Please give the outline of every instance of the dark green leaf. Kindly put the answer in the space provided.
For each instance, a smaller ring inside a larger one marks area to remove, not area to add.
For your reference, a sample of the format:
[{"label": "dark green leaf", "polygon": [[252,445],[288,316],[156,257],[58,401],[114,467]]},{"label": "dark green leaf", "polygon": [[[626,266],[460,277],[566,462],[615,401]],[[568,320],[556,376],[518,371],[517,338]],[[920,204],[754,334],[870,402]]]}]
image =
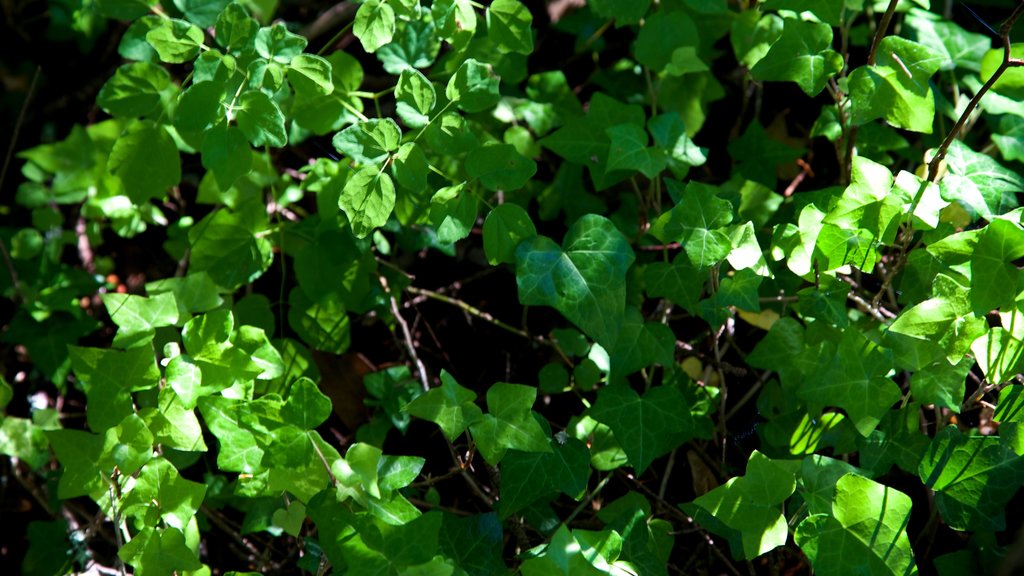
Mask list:
[{"label": "dark green leaf", "polygon": [[664,385],[653,388],[642,397],[625,384],[608,385],[600,391],[597,402],[590,411],[590,415],[596,420],[608,425],[626,453],[637,474],[641,474],[655,458],[671,451],[695,435],[695,427],[687,401],[681,392],[673,386]]},{"label": "dark green leaf", "polygon": [[466,157],[466,171],[472,178],[478,178],[486,189],[494,191],[502,190],[511,191],[522,188],[537,171],[536,163],[532,159],[526,158],[519,154],[512,145],[504,144],[498,144],[477,148]]},{"label": "dark green leaf", "polygon": [[112,174],[120,178],[127,194],[135,204],[141,204],[151,199],[162,197],[167,189],[178,184],[181,179],[181,162],[178,150],[166,128],[149,121],[139,121],[131,124],[128,128],[116,141],[111,151],[108,166]]},{"label": "dark green leaf", "polygon": [[146,115],[155,110],[160,102],[160,93],[170,85],[170,76],[164,68],[147,62],[138,62],[121,66],[109,80],[102,87],[97,97],[97,104],[112,116],[130,118]]}]

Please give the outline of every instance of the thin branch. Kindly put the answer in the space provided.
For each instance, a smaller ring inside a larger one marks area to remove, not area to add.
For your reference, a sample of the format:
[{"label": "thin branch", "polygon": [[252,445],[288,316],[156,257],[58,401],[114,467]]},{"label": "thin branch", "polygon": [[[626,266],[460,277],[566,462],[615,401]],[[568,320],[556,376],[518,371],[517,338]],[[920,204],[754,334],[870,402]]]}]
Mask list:
[{"label": "thin branch", "polygon": [[582,510],[599,494],[612,478],[612,474],[610,474],[600,481],[593,491],[589,492],[586,497],[582,500],[564,522],[565,525],[569,525]]},{"label": "thin branch", "polygon": [[392,312],[403,333],[403,340],[410,358],[416,366],[418,376],[422,387],[424,391],[429,391],[430,387],[429,379],[424,365],[418,356],[412,336],[410,332],[409,327],[402,315],[395,298],[391,291],[385,278],[381,275],[379,281],[389,299]]},{"label": "thin branch", "polygon": [[1016,21],[1024,11],[1024,1],[1021,1],[1005,22],[1001,26],[999,31],[1003,46],[1003,58],[999,66],[985,83],[972,98],[956,123],[949,132],[928,164],[928,182],[936,182],[939,174],[940,166],[952,142],[956,138],[983,97],[994,85],[1005,71],[1011,67],[1024,66],[1024,60],[1012,58],[1012,44],[1009,37],[1011,31]]},{"label": "thin branch", "polygon": [[5,179],[8,168],[15,149],[19,133],[37,84],[41,71],[41,67],[37,66],[18,117],[11,135],[11,140],[4,161],[2,169],[0,169],[0,188]]},{"label": "thin branch", "polygon": [[876,56],[877,49],[888,28],[898,4],[900,0],[891,0],[879,24],[872,42],[867,58],[867,65],[874,65]]}]

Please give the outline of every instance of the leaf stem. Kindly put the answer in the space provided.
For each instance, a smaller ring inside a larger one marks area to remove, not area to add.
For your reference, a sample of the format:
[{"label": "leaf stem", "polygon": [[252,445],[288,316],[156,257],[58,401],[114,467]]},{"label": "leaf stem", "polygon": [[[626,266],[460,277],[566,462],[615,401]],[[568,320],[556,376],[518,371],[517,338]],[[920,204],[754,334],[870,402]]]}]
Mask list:
[{"label": "leaf stem", "polygon": [[354,19],[351,20],[344,26],[327,42],[323,45],[316,55],[321,56],[339,40],[354,24]]},{"label": "leaf stem", "polygon": [[457,307],[469,314],[507,331],[532,341],[549,346],[555,346],[553,342],[541,336],[532,335],[526,331],[515,327],[500,320],[494,317],[489,313],[481,310],[469,304],[462,300],[455,298],[429,290],[407,285],[405,289],[407,292],[449,304]]}]

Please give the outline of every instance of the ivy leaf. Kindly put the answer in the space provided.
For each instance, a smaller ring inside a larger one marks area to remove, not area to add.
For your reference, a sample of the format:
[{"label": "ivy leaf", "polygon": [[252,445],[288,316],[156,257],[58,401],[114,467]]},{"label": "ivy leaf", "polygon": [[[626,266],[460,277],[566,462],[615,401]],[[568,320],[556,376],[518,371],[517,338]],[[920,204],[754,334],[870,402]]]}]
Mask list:
[{"label": "ivy leaf", "polygon": [[152,22],[153,27],[146,33],[146,40],[157,53],[161,61],[169,63],[183,63],[193,61],[198,54],[203,43],[203,34],[202,29],[184,20],[168,18],[162,18]]},{"label": "ivy leaf", "polygon": [[303,430],[312,430],[321,424],[330,416],[332,408],[330,399],[322,393],[314,382],[308,378],[303,377],[293,383],[286,402],[281,409],[281,415],[284,421]]},{"label": "ivy leaf", "polygon": [[206,272],[219,287],[232,290],[259,277],[270,265],[273,259],[271,243],[260,234],[266,226],[265,215],[254,217],[241,213],[235,214],[223,209],[212,213],[190,229],[188,235],[191,246],[190,261],[190,272]]},{"label": "ivy leaf", "polygon": [[654,298],[667,298],[691,312],[696,311],[698,302],[701,298],[707,275],[690,264],[687,255],[678,255],[672,263],[664,262],[655,262],[645,266],[643,275],[648,295]]},{"label": "ivy leaf", "polygon": [[[176,468],[166,458],[158,457],[149,461],[139,473],[134,487],[125,497],[122,504],[126,516],[134,518],[139,525],[154,526],[161,522],[170,527],[183,531],[195,516],[205,496],[206,485],[182,478]],[[160,506],[153,506],[153,502],[158,502]]]},{"label": "ivy leaf", "polygon": [[476,221],[477,213],[477,198],[471,193],[465,192],[465,182],[457,185],[445,187],[437,191],[431,199],[430,210],[430,219],[436,228],[439,242],[452,243],[465,238],[469,236]]},{"label": "ivy leaf", "polygon": [[794,539],[810,560],[816,574],[827,576],[846,574],[853,569],[864,573],[901,575],[916,574],[913,553],[906,531],[911,509],[911,499],[899,491],[854,474],[846,474],[837,481],[831,514],[815,514],[804,520],[796,529]]},{"label": "ivy leaf", "polygon": [[788,527],[780,506],[796,489],[795,474],[798,464],[792,461],[772,460],[755,450],[748,459],[746,475],[731,479],[725,484],[694,500],[695,505],[705,510],[728,527],[740,532],[742,536],[742,550],[733,550],[735,556],[749,559],[754,558],[785,544],[788,537]]},{"label": "ivy leaf", "polygon": [[592,0],[587,4],[595,14],[603,18],[611,18],[616,20],[619,26],[637,23],[646,14],[651,3],[651,0]]},{"label": "ivy leaf", "polygon": [[533,39],[532,16],[527,8],[517,0],[496,0],[487,8],[487,20],[488,36],[494,39],[500,52],[507,53],[511,52],[530,56],[534,49]]},{"label": "ivy leaf", "polygon": [[648,137],[644,129],[633,124],[621,124],[606,129],[611,145],[605,170],[609,172],[617,170],[632,170],[640,172],[649,178],[653,178],[666,168],[667,158],[663,150],[659,148],[648,148]]},{"label": "ivy leaf", "polygon": [[133,566],[137,575],[142,576],[199,570],[203,565],[188,546],[181,530],[172,527],[156,529],[148,526],[136,535],[118,551],[118,556],[127,563]]},{"label": "ivy leaf", "polygon": [[851,72],[849,79],[852,121],[858,126],[882,117],[895,127],[931,134],[934,115],[934,101],[929,86],[929,79],[942,66],[943,59],[931,49],[921,44],[895,36],[887,36],[880,43],[877,50],[876,65],[859,67]]},{"label": "ivy leaf", "polygon": [[509,450],[501,462],[501,498],[499,502],[499,517],[503,519],[525,508],[534,502],[562,493],[577,499],[586,489],[590,471],[590,453],[585,443],[573,438],[568,437],[563,440],[552,440],[550,452],[525,452],[518,450]]},{"label": "ivy leaf", "polygon": [[949,147],[945,160],[948,172],[939,183],[943,200],[959,202],[975,215],[989,220],[1018,206],[1016,194],[1024,189],[1024,179],[1014,171],[1004,167],[989,156],[972,150],[958,140],[954,140]]},{"label": "ivy leaf", "polygon": [[398,75],[405,69],[428,68],[433,64],[440,50],[442,38],[438,34],[433,20],[425,9],[408,19],[399,19],[397,25],[395,34],[391,42],[381,47],[376,53],[378,59],[389,74]]},{"label": "ivy leaf", "polygon": [[410,68],[402,70],[395,89],[396,107],[396,112],[406,125],[413,128],[421,128],[427,125],[429,121],[429,113],[433,110],[436,100],[436,92],[433,84],[420,71]]},{"label": "ivy leaf", "polygon": [[253,153],[245,134],[238,128],[222,123],[214,127],[206,130],[201,147],[201,160],[203,167],[212,172],[219,188],[226,191],[241,177],[249,173],[253,163]]},{"label": "ivy leaf", "polygon": [[288,141],[287,134],[285,130],[285,118],[277,104],[261,91],[257,90],[250,90],[243,93],[238,100],[235,111],[235,117],[239,128],[249,140],[253,146],[259,147],[265,144],[274,147],[284,147]]},{"label": "ivy leaf", "polygon": [[610,381],[616,382],[630,374],[653,364],[668,365],[672,364],[675,347],[675,336],[667,325],[657,322],[645,322],[639,310],[633,307],[627,307],[620,333],[615,345],[609,352],[611,361]]},{"label": "ivy leaf", "polygon": [[442,386],[431,389],[408,404],[404,410],[412,415],[436,423],[449,441],[454,441],[469,425],[474,423],[482,417],[482,411],[473,403],[477,396],[474,392],[459,385],[447,371],[442,370],[441,375]]},{"label": "ivy leaf", "polygon": [[653,388],[642,397],[625,384],[614,384],[605,387],[599,392],[597,401],[589,412],[592,418],[609,426],[628,457],[630,463],[638,475],[643,473],[654,459],[669,452],[696,435],[696,429],[686,398],[675,386],[664,385]]},{"label": "ivy leaf", "polygon": [[298,54],[290,61],[287,73],[289,81],[297,92],[303,92],[309,94],[329,95],[335,90],[332,78],[332,64],[327,60],[319,56],[307,54]]},{"label": "ivy leaf", "polygon": [[648,128],[657,146],[664,150],[667,155],[668,166],[676,177],[680,178],[684,177],[688,168],[703,165],[706,161],[707,150],[696,145],[686,132],[686,126],[681,116],[676,112],[662,113],[648,121]]},{"label": "ivy leaf", "polygon": [[278,22],[268,27],[262,27],[256,32],[254,45],[257,53],[263,58],[283,65],[287,65],[296,57],[300,55],[307,44],[306,38],[288,31],[283,23]]},{"label": "ivy leaf", "polygon": [[1003,219],[995,219],[984,228],[971,257],[971,288],[970,293],[972,309],[976,315],[981,316],[996,308],[1011,306],[1020,289],[1021,272],[1013,262],[1024,255],[1024,232],[1019,225]]},{"label": "ivy leaf", "polygon": [[828,362],[821,365],[817,371],[806,379],[797,395],[816,406],[837,406],[843,409],[851,419],[860,434],[866,436],[872,432],[885,414],[901,397],[899,387],[890,379],[885,376],[892,368],[891,354],[867,339],[859,329],[851,327],[844,331],[837,350]]},{"label": "ivy leaf", "polygon": [[101,298],[107,311],[114,323],[118,325],[118,332],[113,341],[113,347],[128,348],[152,342],[157,327],[176,325],[179,320],[177,301],[172,293],[157,294],[149,298],[128,294],[108,293],[102,295]]},{"label": "ivy leaf", "polygon": [[181,179],[181,162],[177,147],[165,127],[148,120],[133,122],[114,144],[109,156],[108,167],[110,172],[121,179],[127,194],[135,204],[140,205],[151,199],[162,197],[169,188],[178,184]]},{"label": "ivy leaf", "polygon": [[240,2],[235,1],[228,4],[218,17],[215,26],[215,38],[218,44],[228,51],[238,51],[249,45],[254,38],[259,27],[258,23],[252,18]]},{"label": "ivy leaf", "polygon": [[955,426],[948,426],[936,435],[921,462],[918,473],[923,483],[936,492],[936,503],[944,521],[956,530],[984,530],[999,531],[1005,528],[1004,510],[1007,503],[1013,496],[1024,478],[1024,460],[1006,447],[998,437],[963,436]]},{"label": "ivy leaf", "polygon": [[388,154],[398,149],[401,143],[401,130],[395,121],[389,118],[383,119],[372,119],[361,122],[345,129],[335,135],[332,141],[335,148],[341,153],[361,164],[379,164],[388,158]]},{"label": "ivy leaf", "polygon": [[198,406],[209,429],[218,440],[219,446],[217,457],[217,465],[221,470],[226,471],[254,474],[263,470],[262,461],[265,452],[258,444],[252,431],[242,423],[244,419],[251,419],[252,408],[250,403],[218,396],[207,396],[199,399]]},{"label": "ivy leaf", "polygon": [[83,431],[66,429],[44,431],[48,441],[63,469],[58,486],[58,498],[68,499],[104,491],[107,487],[99,464],[103,447],[103,437]]},{"label": "ivy leaf", "polygon": [[359,7],[355,17],[353,33],[360,41],[364,50],[368,53],[373,53],[383,46],[391,42],[396,29],[396,21],[394,9],[389,4],[382,0],[368,0]]},{"label": "ivy leaf", "polygon": [[86,409],[89,426],[94,432],[100,432],[117,425],[133,411],[131,392],[155,388],[160,377],[152,351],[149,347],[138,347],[123,351],[108,349],[69,346],[69,352],[73,370],[85,390],[88,402]]},{"label": "ivy leaf", "polygon": [[200,132],[217,123],[224,117],[223,102],[225,94],[224,85],[219,82],[211,81],[196,82],[186,90],[181,96],[174,114],[174,125],[181,132]]},{"label": "ivy leaf", "polygon": [[445,93],[448,100],[458,105],[459,108],[468,113],[480,112],[491,108],[500,100],[499,85],[500,78],[494,74],[491,66],[469,58],[458,68],[447,84]]},{"label": "ivy leaf", "polygon": [[174,0],[175,5],[185,16],[190,21],[203,28],[207,28],[215,25],[221,12],[227,7],[231,0]]},{"label": "ivy leaf", "polygon": [[516,250],[516,272],[520,302],[526,305],[545,305],[554,307],[598,342],[607,347],[613,346],[622,322],[625,306],[625,275],[635,257],[626,239],[610,221],[600,216],[591,214],[584,216],[571,226],[564,240],[564,250],[548,237],[537,236],[522,242]]},{"label": "ivy leaf", "polygon": [[773,44],[765,56],[758,61],[750,71],[753,78],[763,81],[793,81],[809,96],[815,96],[823,90],[829,78],[843,68],[843,56],[830,49],[832,42],[832,27],[828,25],[791,18],[783,18],[784,25],[781,37]]},{"label": "ivy leaf", "polygon": [[380,168],[373,165],[368,165],[361,168],[349,178],[338,201],[338,205],[348,216],[354,235],[358,238],[364,238],[375,229],[385,224],[395,205],[395,188],[391,177]]},{"label": "ivy leaf", "polygon": [[160,93],[170,85],[170,75],[164,68],[148,62],[136,62],[121,66],[109,80],[102,87],[97,97],[97,104],[105,111],[115,117],[132,118],[146,115],[156,110],[160,102]]},{"label": "ivy leaf", "polygon": [[810,11],[823,22],[832,26],[840,26],[842,22],[842,15],[845,8],[845,0],[767,0],[763,5],[764,10],[791,10],[797,12]]},{"label": "ivy leaf", "polygon": [[530,386],[498,382],[489,388],[487,394],[488,413],[469,426],[479,451],[490,464],[497,465],[505,455],[508,448],[526,452],[552,452],[548,436],[535,418],[532,407],[536,400],[537,388]]},{"label": "ivy leaf", "polygon": [[640,30],[633,48],[637,62],[655,72],[661,72],[671,62],[675,51],[684,47],[697,47],[700,42],[700,36],[696,25],[691,17],[684,11],[657,11],[645,19],[644,25]]},{"label": "ivy leaf", "polygon": [[[201,452],[207,451],[207,447],[203,439],[203,429],[193,410],[194,405],[187,407],[182,399],[177,393],[174,387],[169,386],[160,390],[156,407],[142,409],[139,413],[152,433],[155,442],[167,447],[184,451]],[[168,368],[168,384],[171,381]]]},{"label": "ivy leaf", "polygon": [[502,263],[514,264],[516,247],[523,241],[538,235],[534,224],[526,210],[517,204],[511,203],[506,203],[497,206],[490,211],[483,224],[483,234],[484,248],[488,261],[492,266]]},{"label": "ivy leaf", "polygon": [[906,14],[904,22],[913,35],[912,39],[941,55],[942,63],[940,70],[950,70],[960,68],[980,73],[983,58],[992,45],[992,39],[984,34],[969,32],[952,21],[942,19],[939,15],[917,8],[913,8]]},{"label": "ivy leaf", "polygon": [[350,333],[348,316],[338,294],[321,295],[317,301],[313,302],[301,287],[296,287],[289,294],[289,303],[288,322],[304,342],[314,349],[335,354],[343,354],[350,346]]},{"label": "ivy leaf", "polygon": [[[680,195],[680,200],[672,210],[662,214],[652,225],[650,233],[664,243],[679,242],[683,244],[687,255],[695,267],[706,268],[726,258],[732,248],[729,236],[722,228],[733,220],[732,206],[729,202],[716,196],[716,187],[694,181],[690,181]],[[670,182],[669,187],[680,185]]]},{"label": "ivy leaf", "polygon": [[536,163],[531,159],[524,157],[516,151],[515,147],[509,144],[497,144],[495,145],[483,146],[474,150],[467,156],[465,165],[467,173],[473,178],[478,178],[485,188],[492,191],[513,191],[522,188],[537,171]]},{"label": "ivy leaf", "polygon": [[440,548],[444,556],[453,560],[456,565],[471,576],[503,576],[509,572],[502,559],[504,537],[501,523],[494,512],[463,517],[445,512],[439,539]]}]

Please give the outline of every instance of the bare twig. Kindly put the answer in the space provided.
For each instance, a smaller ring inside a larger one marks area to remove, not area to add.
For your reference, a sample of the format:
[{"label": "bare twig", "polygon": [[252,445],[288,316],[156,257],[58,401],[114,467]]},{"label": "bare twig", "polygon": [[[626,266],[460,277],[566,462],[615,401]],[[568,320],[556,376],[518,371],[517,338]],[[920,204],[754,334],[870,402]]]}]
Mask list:
[{"label": "bare twig", "polygon": [[2,187],[12,157],[15,149],[21,126],[23,125],[25,116],[29,107],[30,101],[34,93],[41,71],[41,67],[37,66],[18,117],[11,135],[11,140],[4,161],[2,169],[0,169],[0,187]]},{"label": "bare twig", "polygon": [[900,0],[891,0],[879,24],[874,36],[867,58],[867,65],[874,65],[876,56],[877,49],[888,28],[898,4]]},{"label": "bare twig", "polygon": [[407,323],[402,316],[396,300],[389,287],[385,278],[381,274],[379,281],[389,299],[392,312],[403,333],[403,340],[411,361],[415,364],[420,382],[424,391],[429,391],[430,385],[425,366],[418,356],[412,336]]},{"label": "bare twig", "polygon": [[1014,24],[1024,11],[1024,1],[1021,1],[1000,28],[999,32],[1003,47],[1003,58],[999,66],[985,83],[972,98],[956,123],[949,132],[929,162],[927,182],[935,182],[939,174],[940,166],[952,142],[956,138],[983,97],[994,85],[1005,71],[1011,67],[1024,66],[1024,60],[1012,57],[1012,44],[1009,37]]}]

